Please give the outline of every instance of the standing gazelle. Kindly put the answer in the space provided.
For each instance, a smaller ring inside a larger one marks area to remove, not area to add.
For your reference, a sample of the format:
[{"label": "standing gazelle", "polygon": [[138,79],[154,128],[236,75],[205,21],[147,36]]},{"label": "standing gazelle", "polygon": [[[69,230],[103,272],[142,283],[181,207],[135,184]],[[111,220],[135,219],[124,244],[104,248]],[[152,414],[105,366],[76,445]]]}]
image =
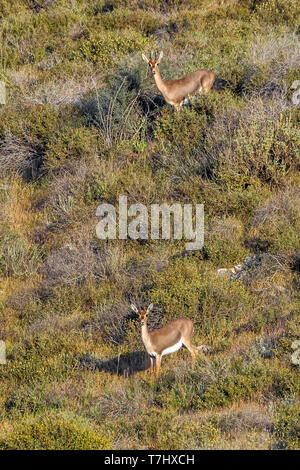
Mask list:
[{"label": "standing gazelle", "polygon": [[153,362],[155,359],[155,367],[156,377],[158,377],[162,356],[168,354],[175,352],[184,346],[190,351],[193,361],[196,359],[196,355],[201,347],[197,348],[191,345],[191,337],[193,330],[193,322],[187,318],[176,319],[165,326],[152,332],[148,332],[147,323],[147,315],[153,309],[153,304],[149,305],[148,310],[138,310],[134,304],[131,304],[131,307],[134,312],[139,315],[141,322],[141,330],[142,340],[147,351],[150,357],[150,372],[153,373]]},{"label": "standing gazelle", "polygon": [[157,87],[164,97],[167,103],[173,105],[179,114],[182,105],[188,101],[190,97],[202,92],[207,93],[212,88],[215,78],[215,74],[211,71],[203,69],[192,72],[179,79],[164,81],[161,76],[158,66],[163,56],[163,52],[161,51],[158,59],[150,60],[143,54],[142,55],[143,60],[148,63],[154,76],[154,79]]}]

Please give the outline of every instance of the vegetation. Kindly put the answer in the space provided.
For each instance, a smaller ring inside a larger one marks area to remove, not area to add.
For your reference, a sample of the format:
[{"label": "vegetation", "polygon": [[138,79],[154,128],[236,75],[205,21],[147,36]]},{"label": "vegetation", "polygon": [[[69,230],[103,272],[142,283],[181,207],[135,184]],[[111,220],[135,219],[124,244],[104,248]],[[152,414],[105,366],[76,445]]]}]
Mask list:
[{"label": "vegetation", "polygon": [[[7,105],[0,105],[0,337],[6,343],[7,365],[0,365],[0,449],[299,449],[299,366],[291,363],[292,342],[299,338],[300,205],[299,180],[299,109],[291,103],[291,84],[299,78],[299,9],[297,0],[250,0],[214,2],[206,0],[115,0],[67,1],[3,0],[0,5],[0,79],[6,83]],[[102,202],[116,204],[120,195],[128,195],[128,204],[139,202],[149,207],[151,203],[205,203],[205,243],[202,250],[186,253],[183,240],[115,241],[103,242],[96,237],[96,207]],[[211,353],[199,356],[194,368],[185,350],[164,358],[159,381],[154,381],[144,369],[147,362],[140,336],[140,325],[130,310],[130,301],[141,307],[154,302],[149,328],[155,328],[183,315],[195,322],[194,343],[210,345]],[[165,51],[160,68],[163,77],[175,78],[198,68],[209,68],[216,73],[216,87],[206,96],[200,97],[178,115],[163,101],[141,57],[141,52],[149,55],[152,49]],[[218,275],[218,268],[230,268],[256,256],[257,261],[238,278]]]}]

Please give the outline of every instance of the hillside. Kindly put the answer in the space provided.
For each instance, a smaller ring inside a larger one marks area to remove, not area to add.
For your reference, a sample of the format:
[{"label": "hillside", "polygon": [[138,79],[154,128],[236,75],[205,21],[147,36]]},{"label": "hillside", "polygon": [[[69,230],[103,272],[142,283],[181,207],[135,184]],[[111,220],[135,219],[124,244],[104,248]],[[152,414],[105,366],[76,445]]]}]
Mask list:
[{"label": "hillside", "polygon": [[[293,342],[300,339],[299,298],[300,248],[299,107],[292,103],[293,83],[300,79],[299,8],[297,0],[89,0],[3,0],[0,4],[0,80],[6,85],[6,104],[0,104],[0,340],[5,341],[7,364],[0,364],[0,449],[299,449],[299,364],[291,362]],[[99,240],[96,235],[96,210],[101,202],[118,206],[120,194],[128,197],[128,204],[204,204],[205,232],[203,249],[187,252],[184,240]],[[139,321],[129,307],[132,302],[142,308],[155,304],[148,323],[151,331],[180,316],[194,320],[193,344],[210,346],[208,354],[199,354],[194,367],[185,349],[163,358],[160,377],[156,382],[145,369],[150,365],[142,343]],[[149,56],[152,50],[165,52],[159,68],[163,79],[174,79],[200,68],[212,70],[216,76],[215,88],[183,108],[180,114],[165,103],[141,54]]]}]

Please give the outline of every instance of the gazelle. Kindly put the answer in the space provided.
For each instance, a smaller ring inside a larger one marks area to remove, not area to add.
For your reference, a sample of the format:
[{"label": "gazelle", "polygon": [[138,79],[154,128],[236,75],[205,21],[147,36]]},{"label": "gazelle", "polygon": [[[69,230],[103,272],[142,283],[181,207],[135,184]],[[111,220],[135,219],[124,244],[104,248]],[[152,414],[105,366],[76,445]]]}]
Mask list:
[{"label": "gazelle", "polygon": [[161,76],[158,66],[163,56],[162,50],[158,58],[153,60],[153,55],[150,61],[143,53],[142,56],[143,60],[150,66],[157,87],[164,97],[167,103],[173,105],[179,114],[182,105],[188,101],[190,97],[202,92],[207,93],[212,87],[215,79],[215,75],[212,71],[206,70],[197,70],[188,74],[180,79],[164,81]]},{"label": "gazelle", "polygon": [[155,361],[155,370],[156,376],[158,379],[162,356],[175,352],[184,346],[188,349],[192,356],[192,360],[195,361],[197,352],[204,347],[201,346],[197,348],[191,344],[191,337],[193,330],[193,322],[187,318],[176,319],[165,326],[152,332],[148,332],[147,323],[147,316],[153,307],[153,303],[145,310],[138,310],[134,304],[131,304],[131,308],[137,315],[138,313],[141,323],[141,330],[142,340],[147,351],[150,357],[150,373],[153,372],[154,359]]}]

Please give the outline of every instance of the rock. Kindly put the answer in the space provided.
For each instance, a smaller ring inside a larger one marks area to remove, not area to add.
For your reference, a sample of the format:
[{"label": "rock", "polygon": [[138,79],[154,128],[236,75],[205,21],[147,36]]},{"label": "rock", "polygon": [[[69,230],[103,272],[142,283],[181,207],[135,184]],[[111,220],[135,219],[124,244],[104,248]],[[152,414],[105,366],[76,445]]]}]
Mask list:
[{"label": "rock", "polygon": [[234,269],[235,273],[240,272],[243,268],[243,264],[239,264],[235,266]]},{"label": "rock", "polygon": [[202,346],[198,346],[196,349],[203,352],[205,354],[211,353],[212,351],[212,347],[205,345],[200,345]]},{"label": "rock", "polygon": [[291,98],[292,104],[296,106],[300,104],[300,88],[293,93]]},{"label": "rock", "polygon": [[72,244],[67,244],[63,247],[69,250],[70,251],[74,251],[76,250],[76,246],[75,248]]},{"label": "rock", "polygon": [[300,340],[296,340],[291,344],[291,348],[293,349],[297,349],[300,348]]},{"label": "rock", "polygon": [[237,273],[232,274],[230,277],[231,280],[237,280],[244,277],[245,276],[247,271],[245,270],[243,270]]},{"label": "rock", "polygon": [[244,263],[247,267],[251,267],[252,265],[252,257],[247,257],[244,262]]},{"label": "rock", "polygon": [[287,290],[289,289],[287,289],[282,286],[274,286],[276,290],[283,294],[287,295],[289,291]]},{"label": "rock", "polygon": [[261,264],[262,259],[262,255],[255,255],[252,257],[247,257],[243,263],[235,265],[233,268],[221,268],[217,271],[219,275],[229,275],[231,280],[236,280],[240,278],[245,276],[247,271],[253,267],[258,266]]},{"label": "rock", "polygon": [[295,350],[291,357],[291,362],[295,365],[299,365],[300,363],[300,340],[296,340],[291,344],[291,348]]},{"label": "rock", "polygon": [[294,89],[298,89],[300,86],[300,80],[295,80],[292,84],[290,88],[296,90]]},{"label": "rock", "polygon": [[181,182],[181,178],[180,177],[176,175],[172,175],[170,179],[171,179],[171,182],[175,184],[179,184]]},{"label": "rock", "polygon": [[291,358],[291,362],[295,365],[299,365],[300,363],[300,348],[298,349],[292,354]]},{"label": "rock", "polygon": [[219,274],[217,275],[223,275],[221,276],[228,275],[229,277],[230,273],[230,269],[225,268],[222,268],[218,269],[217,273]]}]

